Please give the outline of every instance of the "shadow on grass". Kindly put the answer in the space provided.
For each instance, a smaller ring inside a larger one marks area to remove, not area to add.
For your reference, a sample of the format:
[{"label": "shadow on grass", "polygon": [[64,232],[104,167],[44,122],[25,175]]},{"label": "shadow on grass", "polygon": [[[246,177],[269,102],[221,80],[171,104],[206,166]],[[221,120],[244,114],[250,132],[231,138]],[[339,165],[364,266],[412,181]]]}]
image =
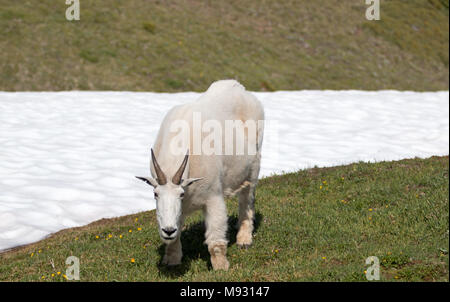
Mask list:
[{"label": "shadow on grass", "polygon": [[[208,269],[211,270],[212,268],[210,261],[210,256],[206,246],[204,243],[205,237],[204,239],[205,230],[204,221],[201,221],[190,226],[181,233],[181,240],[183,252],[183,256],[181,265],[171,267],[161,263],[165,252],[165,245],[161,244],[158,250],[160,256],[160,260],[157,266],[161,274],[173,278],[184,275],[190,268],[191,262],[198,259],[202,259],[208,262]],[[228,246],[229,247],[235,243],[238,230],[236,226],[238,219],[236,215],[228,217],[228,229],[227,236],[229,241]],[[256,213],[254,223],[254,229],[253,234],[256,234],[263,216],[259,213]]]}]

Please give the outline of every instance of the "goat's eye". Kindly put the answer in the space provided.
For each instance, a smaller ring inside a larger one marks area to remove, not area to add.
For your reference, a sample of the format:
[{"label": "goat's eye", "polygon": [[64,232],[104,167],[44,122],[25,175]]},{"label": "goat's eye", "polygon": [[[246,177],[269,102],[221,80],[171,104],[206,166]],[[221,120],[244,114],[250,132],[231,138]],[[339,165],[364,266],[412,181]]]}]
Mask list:
[{"label": "goat's eye", "polygon": [[180,196],[180,198],[183,198],[184,197],[184,193],[181,193]]},{"label": "goat's eye", "polygon": [[158,193],[154,193],[154,197],[157,198],[158,197]]}]

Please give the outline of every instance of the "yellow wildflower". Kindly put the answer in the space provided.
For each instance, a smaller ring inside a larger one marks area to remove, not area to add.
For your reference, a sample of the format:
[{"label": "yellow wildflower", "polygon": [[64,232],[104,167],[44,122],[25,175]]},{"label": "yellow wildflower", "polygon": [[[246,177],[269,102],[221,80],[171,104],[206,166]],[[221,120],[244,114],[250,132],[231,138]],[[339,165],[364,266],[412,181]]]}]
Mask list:
[{"label": "yellow wildflower", "polygon": [[130,262],[133,263],[135,263],[135,259],[133,258],[131,258]]},{"label": "yellow wildflower", "polygon": [[140,227],[136,229],[139,231],[141,231],[143,229]]}]

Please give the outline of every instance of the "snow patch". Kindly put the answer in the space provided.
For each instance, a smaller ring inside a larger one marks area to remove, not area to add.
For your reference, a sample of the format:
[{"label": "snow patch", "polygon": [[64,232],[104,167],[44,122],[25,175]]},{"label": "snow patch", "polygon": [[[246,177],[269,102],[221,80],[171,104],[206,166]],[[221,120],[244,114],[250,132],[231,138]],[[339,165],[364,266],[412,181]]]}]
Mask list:
[{"label": "snow patch", "polygon": [[[155,205],[151,188],[133,177],[149,175],[149,149],[155,138],[163,117],[171,107],[196,100],[200,93],[73,92],[0,92],[0,250],[40,240],[49,234],[65,228],[83,225],[98,219],[119,216],[154,209]],[[449,154],[449,91],[424,93],[389,91],[278,91],[269,93],[254,93],[264,104],[267,121],[262,153],[261,177],[316,166],[320,167],[341,165],[361,161],[378,161]]]}]

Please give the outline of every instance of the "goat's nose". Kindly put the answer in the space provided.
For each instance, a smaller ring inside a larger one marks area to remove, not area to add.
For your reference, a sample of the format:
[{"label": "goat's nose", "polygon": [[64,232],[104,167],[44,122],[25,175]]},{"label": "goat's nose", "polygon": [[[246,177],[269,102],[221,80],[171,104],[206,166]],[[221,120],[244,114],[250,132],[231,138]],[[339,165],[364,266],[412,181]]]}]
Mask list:
[{"label": "goat's nose", "polygon": [[177,229],[172,227],[167,227],[169,228],[164,228],[161,230],[169,236],[176,232]]}]

